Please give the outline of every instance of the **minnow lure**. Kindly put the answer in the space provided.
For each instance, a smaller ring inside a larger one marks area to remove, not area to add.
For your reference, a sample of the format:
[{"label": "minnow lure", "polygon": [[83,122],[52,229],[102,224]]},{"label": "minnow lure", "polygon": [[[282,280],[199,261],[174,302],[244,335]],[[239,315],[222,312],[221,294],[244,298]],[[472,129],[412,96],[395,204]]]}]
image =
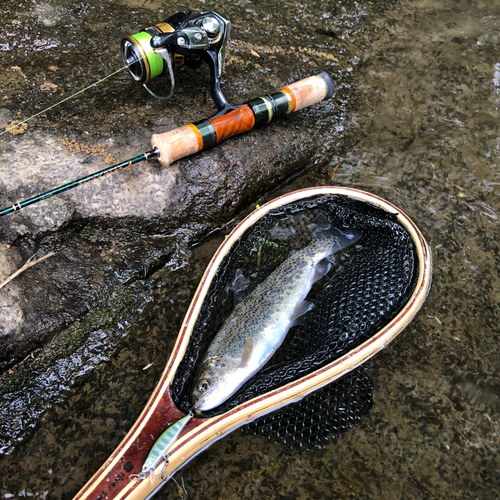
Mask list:
[{"label": "minnow lure", "polygon": [[175,442],[184,428],[193,416],[188,414],[167,428],[154,443],[143,465],[141,473],[129,475],[129,479],[137,478],[137,481],[141,481],[149,475],[151,480],[151,484],[154,485],[154,477],[157,477],[154,472],[159,463],[163,460],[165,461],[164,467],[160,475],[163,481],[163,475],[168,464],[168,451]]}]

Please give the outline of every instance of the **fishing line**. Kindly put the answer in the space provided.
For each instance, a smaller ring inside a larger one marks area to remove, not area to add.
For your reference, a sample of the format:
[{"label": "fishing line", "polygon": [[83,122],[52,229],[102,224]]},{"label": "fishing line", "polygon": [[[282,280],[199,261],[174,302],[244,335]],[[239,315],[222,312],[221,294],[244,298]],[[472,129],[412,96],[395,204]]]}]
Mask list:
[{"label": "fishing line", "polygon": [[68,97],[45,109],[39,112],[9,128],[0,133],[0,136],[14,129],[38,116],[75,97],[78,95],[108,79],[118,73],[129,67],[130,65],[135,63],[136,61],[131,63],[108,75],[96,82]]}]

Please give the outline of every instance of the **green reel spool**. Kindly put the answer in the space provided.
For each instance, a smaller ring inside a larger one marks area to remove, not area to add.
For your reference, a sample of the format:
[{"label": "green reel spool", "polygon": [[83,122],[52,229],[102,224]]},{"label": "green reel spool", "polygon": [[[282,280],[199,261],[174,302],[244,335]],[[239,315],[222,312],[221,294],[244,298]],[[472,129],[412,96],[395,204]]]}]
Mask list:
[{"label": "green reel spool", "polygon": [[144,84],[148,83],[151,79],[162,74],[165,67],[165,62],[162,57],[157,55],[151,45],[151,40],[154,35],[160,33],[169,33],[175,31],[168,23],[162,23],[152,27],[148,28],[134,35],[123,37],[121,41],[121,53],[124,64],[128,69],[133,78],[137,81]]}]

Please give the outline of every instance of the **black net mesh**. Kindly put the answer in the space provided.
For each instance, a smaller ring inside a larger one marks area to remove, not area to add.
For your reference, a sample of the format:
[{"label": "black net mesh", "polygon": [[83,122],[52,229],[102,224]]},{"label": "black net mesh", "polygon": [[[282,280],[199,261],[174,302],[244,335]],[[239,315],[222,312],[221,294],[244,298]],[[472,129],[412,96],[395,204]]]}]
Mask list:
[{"label": "black net mesh", "polygon": [[277,442],[281,442],[293,448],[311,449],[321,448],[356,424],[372,406],[372,395],[373,385],[370,377],[362,365],[341,378],[314,392],[296,403],[290,404],[247,425],[245,430],[262,435]]},{"label": "black net mesh", "polygon": [[[203,413],[207,417],[225,412],[241,403],[300,378],[333,361],[372,336],[398,314],[414,289],[418,275],[418,264],[411,236],[397,221],[395,216],[366,203],[341,196],[321,196],[294,203],[268,213],[244,234],[225,257],[217,272],[200,312],[185,356],[179,366],[172,387],[172,396],[176,405],[185,412],[191,410],[191,389],[196,368],[208,346],[235,305],[242,300],[286,259],[291,251],[305,247],[311,240],[316,222],[321,213],[327,217],[331,225],[340,229],[353,228],[362,232],[362,238],[355,244],[335,256],[335,265],[326,276],[313,286],[308,296],[315,306],[304,318],[302,323],[289,331],[284,343],[266,366],[243,385],[241,389],[217,408]],[[372,383],[363,368],[358,368],[331,384],[294,403],[250,423],[251,430],[283,442],[308,448],[321,446],[338,436],[362,417],[371,405]]]}]

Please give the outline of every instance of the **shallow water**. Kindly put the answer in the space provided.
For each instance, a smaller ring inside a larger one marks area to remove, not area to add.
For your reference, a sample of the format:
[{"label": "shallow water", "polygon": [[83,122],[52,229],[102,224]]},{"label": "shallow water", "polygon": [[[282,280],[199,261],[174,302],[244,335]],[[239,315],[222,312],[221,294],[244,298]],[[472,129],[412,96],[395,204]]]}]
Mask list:
[{"label": "shallow water", "polygon": [[[403,209],[417,224],[432,246],[434,263],[433,288],[421,312],[400,337],[368,364],[375,384],[374,407],[358,426],[323,450],[312,452],[293,451],[258,437],[243,437],[238,431],[213,445],[175,476],[183,479],[190,498],[369,499],[496,499],[500,490],[500,348],[498,337],[500,287],[498,237],[500,137],[500,5],[487,1],[419,0],[387,3],[360,2],[357,6],[364,14],[363,21],[344,43],[350,54],[353,94],[343,126],[346,136],[342,149],[332,156],[329,166],[312,169],[266,196],[265,200],[301,187],[326,184],[351,186],[378,194]],[[32,434],[0,461],[2,498],[32,495],[48,498],[71,498],[114,449],[139,414],[163,368],[189,300],[213,251],[224,236],[218,233],[195,250],[188,264],[175,272],[164,268],[139,286],[140,292],[130,306],[134,323],[128,326],[117,350],[99,361],[56,406],[46,412]],[[308,3],[292,9],[287,2],[272,2],[273,8],[286,8],[290,31],[300,28],[294,17],[308,19]],[[265,12],[262,2],[235,2],[229,16],[235,22],[239,8]],[[155,498],[176,498],[178,489],[170,483]],[[324,17],[325,29],[335,37],[335,17]],[[144,2],[128,1],[121,4],[139,8]],[[275,36],[285,46],[279,26],[275,26]]]}]

